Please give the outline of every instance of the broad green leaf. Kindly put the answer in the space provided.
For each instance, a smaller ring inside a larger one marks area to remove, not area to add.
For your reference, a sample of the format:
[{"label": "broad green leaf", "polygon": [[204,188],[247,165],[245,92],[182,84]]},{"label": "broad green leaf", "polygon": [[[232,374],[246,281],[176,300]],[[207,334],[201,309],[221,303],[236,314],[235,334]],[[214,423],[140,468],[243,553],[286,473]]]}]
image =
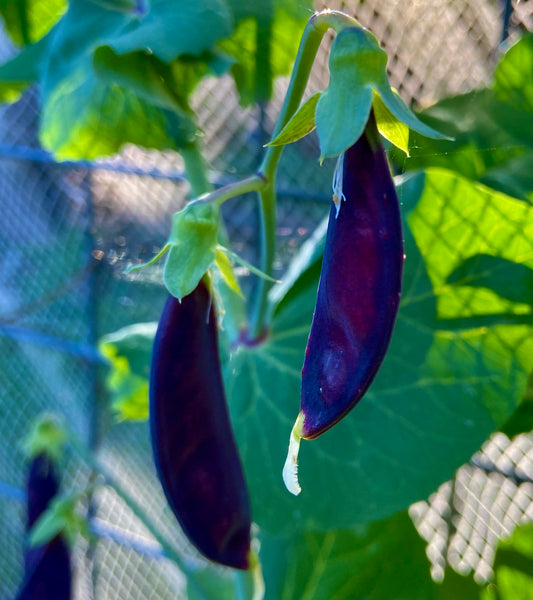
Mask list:
[{"label": "broad green leaf", "polygon": [[[156,49],[150,47],[146,36],[157,34],[154,28],[157,21],[163,28],[193,25],[202,12],[199,4],[188,4],[177,11],[181,4],[163,0],[152,3],[149,17],[140,21],[136,16],[105,9],[92,2],[73,0],[68,11],[55,30],[54,40],[42,86],[43,111],[40,134],[43,145],[61,159],[90,159],[115,153],[127,142],[159,149],[183,149],[196,140],[197,129],[189,114],[175,110],[177,105],[186,110],[187,96],[206,69],[204,62],[214,64],[211,56],[195,60],[185,57],[176,64],[170,64],[160,75],[170,74],[166,81],[170,95],[175,101],[170,110],[161,109],[161,104],[168,109],[169,97],[158,88],[154,93],[156,70],[162,64],[142,53],[148,48],[162,60],[173,60],[177,55],[201,52],[207,44],[206,39],[224,35],[224,28],[216,33],[206,29],[201,35],[193,29],[187,29],[187,35],[167,35],[165,43],[170,54],[162,56],[156,50],[161,38],[155,38]],[[100,50],[96,61],[101,75],[105,71],[108,77],[104,82],[96,76],[93,67],[93,55],[100,46],[111,46],[118,53],[135,52],[133,57],[119,58],[108,50]],[[215,10],[205,18],[218,19],[219,13]],[[111,78],[110,72],[115,71],[116,79]],[[146,83],[148,89],[138,94]],[[135,72],[135,67],[139,68],[141,74]],[[108,70],[104,69],[106,59]]]},{"label": "broad green leaf", "polygon": [[525,303],[533,306],[533,269],[525,265],[516,263],[508,259],[486,254],[477,254],[468,258],[457,267],[448,277],[447,283],[479,288],[486,288],[492,290],[502,297],[517,303]]},{"label": "broad green leaf", "polygon": [[0,102],[7,102],[11,103],[17,101],[25,90],[32,84],[39,81],[43,71],[52,37],[53,35],[49,34],[34,44],[29,45],[25,47],[13,58],[0,66]]},{"label": "broad green leaf", "polygon": [[517,110],[527,113],[533,113],[533,84],[530,75],[533,70],[533,34],[529,33],[517,41],[505,54],[495,69],[492,87],[498,100],[513,107]]},{"label": "broad green leaf", "polygon": [[407,156],[409,156],[409,127],[393,115],[383,102],[379,94],[374,93],[373,104],[373,109],[377,127],[380,134],[395,146],[404,151]]},{"label": "broad green leaf", "polygon": [[315,113],[316,105],[321,95],[321,92],[316,92],[307,99],[275,138],[266,145],[269,146],[282,146],[296,141],[304,137],[315,129],[316,125],[315,120]]},{"label": "broad green leaf", "polygon": [[200,280],[215,261],[219,220],[219,208],[214,204],[195,201],[189,204],[183,209],[174,215],[171,235],[169,239],[171,246],[168,252],[164,269],[164,278],[165,284],[170,293],[180,300],[196,288]]},{"label": "broad green leaf", "polygon": [[494,594],[487,597],[502,600],[533,600],[533,524],[529,523],[516,528],[509,540],[500,541],[497,550],[494,563],[495,578],[493,582]]},{"label": "broad green leaf", "polygon": [[37,42],[47,33],[67,9],[67,0],[0,0],[0,14],[3,20],[8,34],[17,45],[28,45]]},{"label": "broad green leaf", "polygon": [[381,519],[430,494],[478,449],[484,440],[510,416],[522,398],[533,360],[532,320],[526,302],[514,302],[491,289],[448,282],[449,277],[467,260],[484,253],[528,267],[533,267],[533,210],[530,206],[440,169],[407,178],[397,190],[404,210],[405,266],[402,303],[391,345],[383,365],[365,398],[345,419],[317,439],[301,444],[299,477],[303,492],[296,498],[286,492],[281,477],[290,431],[299,409],[301,369],[318,286],[307,285],[276,313],[270,334],[263,346],[235,348],[225,368],[228,399],[252,500],[254,519],[266,532],[297,531],[310,527],[323,531]]},{"label": "broad green leaf", "polygon": [[79,159],[92,159],[116,153],[127,142],[158,149],[179,149],[187,146],[195,139],[196,128],[193,122],[173,112],[161,110],[144,101],[132,92],[117,85],[105,85],[98,80],[89,65],[83,66],[59,83],[46,99],[42,112],[40,136],[42,145],[60,160]]},{"label": "broad green leaf", "polygon": [[[266,582],[266,600],[436,600],[436,590],[429,573],[429,562],[425,554],[425,546],[405,511],[386,520],[352,530],[334,530],[320,533],[307,530],[294,536],[274,538],[265,534],[261,540],[261,557],[263,562]],[[330,510],[338,510],[333,504]]]},{"label": "broad green leaf", "polygon": [[521,403],[506,422],[502,426],[499,431],[501,431],[510,438],[523,433],[530,433],[533,429],[533,371],[530,375],[524,397]]},{"label": "broad green leaf", "polygon": [[481,182],[497,190],[532,203],[533,203],[533,152],[529,152],[521,156],[511,158],[505,163],[496,166],[486,171],[481,180]]},{"label": "broad green leaf", "polygon": [[409,159],[397,151],[392,153],[393,158],[405,171],[432,166],[447,168],[471,179],[478,180],[497,165],[501,165],[504,170],[506,162],[522,154],[524,150],[522,146],[518,146],[512,134],[498,123],[497,113],[504,109],[508,114],[508,120],[520,128],[520,119],[510,106],[504,107],[495,101],[493,92],[489,90],[481,90],[445,99],[434,105],[420,114],[420,118],[433,127],[455,139],[451,140],[422,139],[415,131],[411,134]]},{"label": "broad green leaf", "polygon": [[178,57],[186,54],[197,56],[212,48],[216,42],[229,36],[232,30],[232,17],[224,0],[203,0],[199,2],[191,2],[187,0],[152,0],[147,14],[143,19],[130,21],[127,27],[109,43],[117,53],[123,54],[139,50],[148,50],[164,62],[169,63]]},{"label": "broad green leaf", "polygon": [[186,95],[182,97],[176,96],[169,87],[167,83],[171,75],[171,69],[154,55],[146,52],[139,51],[121,55],[116,54],[110,46],[101,46],[95,52],[93,62],[95,72],[99,79],[108,84],[117,84],[132,91],[140,97],[154,105],[165,109],[183,111],[184,107],[182,100],[186,99]]},{"label": "broad green leaf", "polygon": [[219,48],[235,60],[231,70],[242,104],[246,106],[257,101],[267,100],[271,97],[273,78],[289,74],[296,55],[301,34],[310,15],[312,4],[309,0],[259,0],[252,2],[241,0],[228,0],[228,4],[234,16],[235,24],[232,36],[218,44]]},{"label": "broad green leaf", "polygon": [[321,159],[337,156],[354,144],[363,132],[368,120],[373,100],[374,91],[379,95],[383,103],[394,117],[425,136],[440,138],[445,137],[419,120],[390,87],[386,70],[387,56],[372,33],[362,27],[350,27],[339,32],[332,45],[329,59],[330,81],[328,88],[319,99],[316,110],[316,124],[320,143]]}]

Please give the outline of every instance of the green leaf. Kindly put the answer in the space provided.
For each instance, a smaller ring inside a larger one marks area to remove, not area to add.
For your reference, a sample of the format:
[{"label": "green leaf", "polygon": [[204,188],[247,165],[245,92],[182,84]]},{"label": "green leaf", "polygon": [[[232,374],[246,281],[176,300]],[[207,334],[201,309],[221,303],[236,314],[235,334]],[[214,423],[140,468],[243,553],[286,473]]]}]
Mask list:
[{"label": "green leaf", "polygon": [[337,156],[354,144],[363,132],[368,120],[373,100],[373,90],[378,93],[383,103],[394,117],[425,136],[440,138],[444,136],[426,125],[417,118],[390,87],[386,70],[387,54],[380,46],[374,35],[366,29],[358,27],[350,27],[339,32],[332,45],[329,59],[330,81],[328,88],[319,99],[316,110],[316,124],[320,143],[321,159]]},{"label": "green leaf", "polygon": [[48,35],[34,44],[29,45],[24,48],[13,58],[0,66],[0,102],[7,102],[11,103],[17,101],[25,90],[32,84],[39,81],[44,68],[52,36]]},{"label": "green leaf", "polygon": [[533,33],[524,36],[508,49],[495,69],[492,87],[498,100],[511,106],[515,109],[527,113],[533,113],[533,84],[530,75],[533,70]]},{"label": "green leaf", "polygon": [[196,288],[200,280],[215,261],[219,220],[219,208],[214,204],[197,201],[188,204],[185,208],[174,215],[173,220],[172,232],[169,241],[171,247],[167,255],[164,271],[164,278],[165,284],[170,293],[180,300]]},{"label": "green leaf", "polygon": [[110,44],[119,55],[139,50],[148,50],[164,62],[169,63],[178,57],[186,54],[197,56],[212,48],[216,42],[230,36],[232,29],[232,17],[224,0],[203,0],[199,2],[190,2],[186,0],[152,0],[148,14],[141,20],[131,20],[127,27],[122,30],[119,35],[110,40]]},{"label": "green leaf", "polygon": [[265,146],[280,146],[292,143],[304,137],[315,129],[316,125],[315,120],[315,113],[316,105],[321,95],[321,92],[317,92],[312,95],[304,102],[277,136]]},{"label": "green leaf", "polygon": [[409,156],[409,127],[404,123],[395,117],[389,110],[383,102],[378,94],[374,92],[373,103],[373,109],[376,122],[379,133],[386,139],[398,148],[404,151],[407,156]]},{"label": "green leaf", "polygon": [[301,34],[309,17],[312,4],[309,0],[259,0],[252,2],[241,0],[228,0],[228,5],[233,13],[236,25],[230,38],[219,43],[218,47],[235,61],[230,69],[239,93],[241,104],[245,106],[258,101],[268,100],[272,94],[272,83],[275,78],[289,73],[295,59]]},{"label": "green leaf", "polygon": [[533,429],[533,371],[530,375],[524,397],[521,403],[518,407],[500,429],[504,434],[511,438],[522,433],[530,433]]},{"label": "green leaf", "polygon": [[95,72],[100,80],[108,84],[117,84],[132,91],[141,98],[156,106],[169,110],[183,111],[184,107],[182,98],[173,94],[167,83],[171,76],[171,69],[164,63],[152,54],[141,51],[133,52],[123,55],[116,54],[110,46],[101,46],[95,52],[93,62]]},{"label": "green leaf", "polygon": [[386,520],[353,530],[334,530],[323,533],[308,531],[293,536],[276,538],[263,534],[261,538],[261,553],[266,583],[266,600],[352,600],[356,599],[375,600],[430,600],[435,597],[435,589],[429,573],[429,563],[425,554],[425,544],[419,536],[407,514],[403,512]]},{"label": "green leaf", "polygon": [[499,124],[497,115],[502,109],[511,114],[506,118],[513,127],[521,127],[520,120],[512,108],[496,103],[493,92],[489,90],[477,91],[445,99],[434,105],[420,114],[421,119],[454,139],[453,141],[447,140],[421,139],[417,133],[412,133],[410,147],[410,158],[393,151],[393,157],[403,170],[408,169],[412,170],[432,166],[447,168],[472,179],[480,180],[491,168],[503,164],[524,152],[523,147],[517,145],[516,140],[510,132]]},{"label": "green leaf", "polygon": [[457,284],[471,287],[491,289],[503,298],[507,298],[513,302],[533,305],[533,269],[525,265],[516,263],[508,259],[486,254],[476,254],[468,258],[457,267],[448,277],[447,282],[451,284]]},{"label": "green leaf", "polygon": [[450,283],[448,279],[467,259],[482,253],[533,267],[533,207],[439,169],[407,178],[398,190],[404,212],[405,264],[402,303],[390,348],[382,367],[365,398],[346,418],[318,439],[301,443],[299,476],[303,491],[296,499],[285,490],[281,477],[290,432],[299,408],[301,368],[315,302],[317,284],[306,285],[276,312],[266,343],[255,347],[237,347],[225,367],[227,395],[250,491],[255,522],[267,532],[298,531],[310,527],[324,531],[383,518],[428,495],[455,472],[513,412],[523,396],[528,375],[533,365],[533,324],[528,303],[512,301],[487,288]]},{"label": "green leaf", "polygon": [[533,151],[522,156],[512,157],[507,161],[488,170],[481,178],[481,182],[497,190],[532,203],[533,203]]},{"label": "green leaf", "polygon": [[36,42],[45,36],[67,9],[67,0],[0,0],[0,14],[3,20],[8,34],[17,45],[28,45]]},{"label": "green leaf", "polygon": [[60,420],[54,415],[45,413],[37,417],[32,423],[27,435],[22,441],[22,447],[27,457],[32,459],[44,453],[54,462],[58,462],[62,459],[64,446],[68,438],[68,436]]},{"label": "green leaf", "polygon": [[533,524],[529,523],[516,528],[511,537],[507,540],[500,541],[497,550],[494,563],[495,576],[493,584],[497,591],[497,600],[533,600]]},{"label": "green leaf", "polygon": [[[153,2],[148,16],[141,21],[136,16],[108,10],[94,3],[74,0],[65,16],[57,26],[42,89],[43,112],[40,133],[42,144],[60,159],[90,159],[115,153],[127,142],[158,149],[184,149],[196,141],[197,129],[188,110],[188,96],[201,77],[217,62],[212,54],[193,59],[189,55],[201,53],[226,33],[226,26],[218,28],[214,25],[229,16],[223,18],[221,0],[197,4],[162,0]],[[209,28],[197,30],[198,19],[204,19]],[[187,31],[182,35],[168,34],[169,29]],[[101,78],[94,73],[93,56],[97,52],[95,63]],[[179,62],[164,66],[161,61],[170,62],[181,56]],[[164,85],[158,86],[157,76],[166,78]],[[117,57],[117,53],[133,53],[125,57]]]},{"label": "green leaf", "polygon": [[157,323],[139,323],[124,328],[102,337],[99,342],[99,350],[109,363],[110,369],[106,376],[105,384],[111,398],[112,408],[119,421],[142,421],[148,419],[148,384],[150,365],[150,359]]},{"label": "green leaf", "polygon": [[175,112],[163,111],[144,101],[130,91],[115,85],[107,86],[98,81],[90,67],[80,69],[61,82],[47,98],[42,114],[40,135],[42,146],[54,153],[58,160],[94,159],[116,153],[128,142],[147,147],[161,149],[179,149],[187,146],[195,139],[196,127],[190,120],[181,118]]}]

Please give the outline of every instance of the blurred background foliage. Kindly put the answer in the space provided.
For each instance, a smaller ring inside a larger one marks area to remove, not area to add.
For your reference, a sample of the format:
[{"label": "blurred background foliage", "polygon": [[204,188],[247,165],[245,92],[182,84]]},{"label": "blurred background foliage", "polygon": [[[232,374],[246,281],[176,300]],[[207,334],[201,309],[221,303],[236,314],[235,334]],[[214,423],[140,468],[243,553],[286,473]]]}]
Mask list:
[{"label": "blurred background foliage", "polygon": [[[389,358],[363,404],[333,432],[301,449],[302,496],[295,500],[283,490],[280,473],[290,428],[298,407],[299,373],[316,291],[322,234],[311,235],[328,211],[333,163],[319,167],[315,135],[287,147],[279,171],[277,275],[290,274],[294,286],[276,290],[274,328],[266,345],[233,353],[226,363],[228,396],[259,527],[268,599],[417,598],[529,598],[532,594],[533,447],[531,406],[533,246],[532,122],[533,2],[434,0],[428,2],[351,0],[327,5],[350,13],[375,33],[389,54],[390,81],[426,122],[453,137],[454,141],[436,141],[411,134],[410,156],[390,151],[404,217],[407,259],[402,307]],[[165,504],[153,469],[146,424],[146,380],[153,325],[134,326],[156,321],[165,299],[160,266],[126,276],[125,267],[152,258],[168,237],[171,216],[206,180],[216,186],[254,173],[277,116],[301,33],[312,9],[326,6],[298,0],[171,2],[1,0],[0,11],[4,21],[0,77],[0,153],[2,218],[0,222],[0,329],[2,438],[0,450],[0,598],[12,598],[22,577],[25,459],[19,442],[43,409],[58,412],[185,558],[185,563],[215,598],[234,598],[238,577],[204,562],[185,541]],[[112,486],[102,484],[83,504],[96,539],[79,538],[74,550],[76,598],[195,598],[182,572],[163,556],[154,538]],[[257,262],[255,197],[245,196],[229,202],[223,211],[232,250]],[[65,459],[64,490],[82,490],[94,476],[90,462],[73,448]],[[308,85],[308,94],[327,86],[327,37]],[[254,277],[238,268],[243,290],[251,291]],[[109,358],[116,367],[110,384]]]}]

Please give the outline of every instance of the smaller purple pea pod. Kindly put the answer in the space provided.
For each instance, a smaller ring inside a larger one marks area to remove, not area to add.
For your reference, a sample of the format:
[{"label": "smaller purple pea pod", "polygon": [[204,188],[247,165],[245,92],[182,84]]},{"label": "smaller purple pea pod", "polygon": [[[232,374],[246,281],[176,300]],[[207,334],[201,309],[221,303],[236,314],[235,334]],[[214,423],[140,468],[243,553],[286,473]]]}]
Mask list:
[{"label": "smaller purple pea pod", "polygon": [[[24,554],[25,562],[25,572],[23,582],[19,590],[15,600],[70,600],[72,591],[72,580],[69,547],[61,532],[44,544],[35,546],[26,545]],[[32,458],[27,483],[27,532],[29,532],[57,495],[59,488],[59,478],[54,461],[44,452]]]}]

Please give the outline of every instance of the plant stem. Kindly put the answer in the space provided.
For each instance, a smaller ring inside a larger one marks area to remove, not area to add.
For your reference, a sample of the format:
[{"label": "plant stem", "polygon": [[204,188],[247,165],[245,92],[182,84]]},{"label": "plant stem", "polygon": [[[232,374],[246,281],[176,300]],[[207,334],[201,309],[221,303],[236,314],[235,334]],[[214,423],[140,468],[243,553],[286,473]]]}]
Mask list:
[{"label": "plant stem", "polygon": [[247,193],[261,190],[265,185],[265,179],[259,175],[252,175],[252,176],[236,182],[224,186],[216,190],[206,193],[197,198],[198,201],[215,203],[219,206],[227,200]]},{"label": "plant stem", "polygon": [[198,197],[211,191],[213,187],[208,178],[208,172],[207,165],[200,148],[198,140],[196,140],[180,150],[180,153],[183,158],[185,165],[185,171],[187,179],[190,185],[193,196]]},{"label": "plant stem", "polygon": [[[346,27],[361,26],[356,20],[339,11],[325,10],[314,14],[309,20],[303,33],[286,95],[271,139],[276,137],[298,108],[301,102],[318,49],[324,35],[330,27],[338,31]],[[276,195],[275,190],[277,166],[284,146],[268,146],[258,173],[267,182],[259,195],[260,204],[261,260],[260,270],[272,277],[275,253],[276,231]],[[261,279],[257,285],[251,317],[249,334],[252,340],[261,336],[266,325],[268,302],[268,292],[273,283]]]}]

